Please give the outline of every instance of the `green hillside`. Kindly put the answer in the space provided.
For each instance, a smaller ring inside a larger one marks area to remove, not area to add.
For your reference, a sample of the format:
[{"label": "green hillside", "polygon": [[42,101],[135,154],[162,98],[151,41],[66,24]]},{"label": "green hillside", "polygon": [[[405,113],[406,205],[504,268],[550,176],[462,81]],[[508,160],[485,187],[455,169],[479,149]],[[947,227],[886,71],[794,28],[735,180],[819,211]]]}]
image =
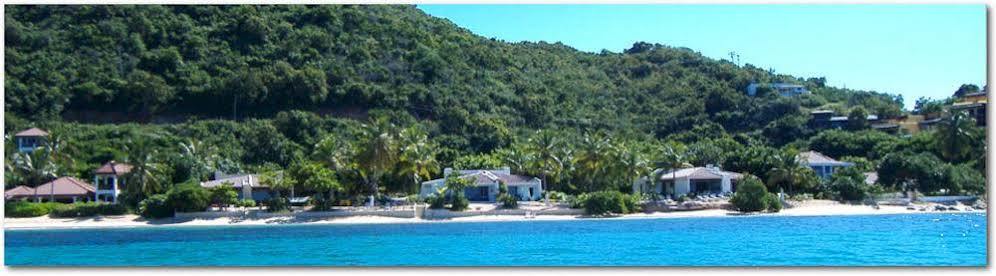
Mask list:
[{"label": "green hillside", "polygon": [[[781,75],[773,70],[708,58],[690,49],[638,42],[623,52],[584,53],[559,43],[533,42],[512,43],[478,36],[443,19],[430,17],[414,6],[142,6],[6,6],[5,130],[8,135],[32,125],[45,128],[65,141],[68,158],[58,167],[62,173],[86,177],[93,168],[108,160],[138,160],[149,155],[163,165],[168,184],[208,175],[196,172],[181,153],[181,143],[201,143],[212,152],[208,168],[236,172],[286,168],[301,162],[320,162],[321,142],[337,137],[352,148],[362,149],[374,122],[419,130],[434,147],[433,157],[442,165],[509,165],[513,162],[498,155],[526,146],[537,130],[554,133],[580,156],[582,142],[604,136],[614,148],[651,148],[666,142],[686,144],[692,149],[717,149],[712,142],[729,151],[717,153],[699,152],[693,163],[723,163],[734,150],[750,147],[780,148],[786,145],[804,149],[816,131],[807,127],[808,109],[827,108],[845,112],[858,106],[883,118],[902,114],[901,96],[828,87],[822,77]],[[751,83],[787,82],[805,85],[813,94],[782,98],[775,93],[754,97],[745,96],[745,88]],[[392,173],[373,181],[366,173],[340,174],[340,182],[384,182],[407,190],[402,170],[391,167]],[[591,190],[579,187],[603,180],[579,177],[548,180],[566,191]],[[30,183],[31,177],[10,173],[7,184]],[[544,175],[534,166],[518,170]],[[7,139],[8,159],[13,141]],[[135,140],[149,140],[148,144],[136,145]]]},{"label": "green hillside", "polygon": [[632,129],[664,135],[710,121],[732,131],[757,129],[786,113],[769,114],[775,103],[769,99],[747,99],[742,92],[751,81],[765,82],[775,80],[805,83],[818,94],[801,100],[802,105],[815,106],[830,101],[865,105],[879,113],[898,114],[900,105],[889,96],[821,87],[819,80],[805,82],[790,76],[776,75],[749,65],[738,67],[731,63],[709,59],[691,50],[639,43],[622,53],[583,53],[560,44],[536,43],[507,43],[477,36],[447,21],[431,17],[411,6],[13,6],[6,11],[6,111],[30,119],[58,118],[87,121],[177,121],[192,116],[215,118],[269,117],[282,110],[297,109],[352,116],[370,109],[404,110],[415,116],[442,122],[460,121],[470,117],[494,117],[513,126],[540,128],[548,125]]}]

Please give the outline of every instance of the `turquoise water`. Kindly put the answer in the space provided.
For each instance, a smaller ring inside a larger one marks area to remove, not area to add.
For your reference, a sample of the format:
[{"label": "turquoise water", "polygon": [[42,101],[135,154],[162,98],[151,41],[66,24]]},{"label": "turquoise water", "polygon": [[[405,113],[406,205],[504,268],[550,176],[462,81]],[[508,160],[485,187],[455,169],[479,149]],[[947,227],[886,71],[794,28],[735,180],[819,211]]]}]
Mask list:
[{"label": "turquoise water", "polygon": [[230,265],[253,266],[282,265],[381,266],[397,265],[466,266],[569,266],[573,265],[646,266],[879,266],[986,266],[986,217],[984,213],[965,214],[922,214],[855,216],[779,217],[774,216],[699,218],[498,222],[482,222],[339,225],[225,226],[217,227],[155,227],[120,229],[5,230],[5,264],[15,266],[93,265],[98,266],[155,265],[184,266]]}]

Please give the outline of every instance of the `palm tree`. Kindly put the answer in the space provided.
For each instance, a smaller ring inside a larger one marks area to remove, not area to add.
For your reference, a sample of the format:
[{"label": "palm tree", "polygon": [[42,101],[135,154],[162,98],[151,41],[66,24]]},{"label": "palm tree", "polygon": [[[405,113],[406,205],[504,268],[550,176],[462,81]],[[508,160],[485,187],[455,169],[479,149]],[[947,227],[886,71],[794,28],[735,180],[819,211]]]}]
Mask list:
[{"label": "palm tree", "polygon": [[456,172],[446,177],[444,181],[444,186],[442,190],[437,192],[444,195],[448,193],[454,198],[460,196],[455,193],[462,193],[468,187],[470,187],[475,184],[471,178],[463,178],[460,173]]},{"label": "palm tree", "polygon": [[677,169],[684,167],[687,161],[687,151],[683,144],[671,142],[664,145],[661,149],[661,155],[660,160],[656,161],[655,167],[664,167],[669,168],[672,174],[672,181],[675,181]]},{"label": "palm tree", "polygon": [[396,164],[399,157],[397,134],[395,125],[389,122],[385,119],[381,119],[369,124],[364,125],[362,134],[363,138],[356,157],[358,171],[368,189],[372,194],[370,200],[372,206],[374,198],[379,194],[379,182],[385,173],[392,169]]},{"label": "palm tree", "polygon": [[533,158],[530,146],[528,144],[519,143],[513,144],[511,148],[500,149],[495,152],[497,156],[501,159],[501,161],[510,166],[510,170],[514,173],[523,174],[529,174],[530,167],[533,163]]},{"label": "palm tree", "polygon": [[[626,179],[630,185],[637,182],[641,178],[648,175],[652,169],[649,161],[645,153],[635,146],[628,146],[625,144],[619,144],[617,152],[620,154],[617,159],[619,167],[620,179]],[[624,186],[627,183],[623,183]]]},{"label": "palm tree", "polygon": [[[543,130],[539,130],[528,140],[531,147],[532,163],[531,167],[538,170],[542,180],[543,190],[546,191],[549,185],[549,176],[558,174],[561,170],[560,163],[561,165],[560,157],[556,154],[561,146],[561,140],[551,132]],[[545,197],[544,202],[548,201]]]},{"label": "palm tree", "polygon": [[798,158],[798,152],[792,149],[787,149],[773,156],[774,167],[768,173],[768,182],[769,188],[784,188],[791,193],[795,187],[804,188],[808,187],[812,180],[811,175],[813,172],[804,162]]},{"label": "palm tree", "polygon": [[12,159],[12,170],[17,172],[17,173],[27,186],[37,186],[58,176],[58,165],[54,162],[51,148],[46,146],[27,153],[15,153]]},{"label": "palm tree", "polygon": [[937,129],[934,133],[934,140],[941,154],[947,161],[952,162],[965,160],[972,151],[975,144],[979,141],[984,140],[984,137],[979,137],[980,131],[975,125],[974,119],[968,116],[963,112],[953,112],[946,115],[944,119],[940,121]]},{"label": "palm tree", "polygon": [[293,191],[297,183],[293,178],[284,176],[284,170],[265,171],[260,177],[261,184],[266,186],[273,190],[277,198],[281,197],[281,191],[288,190],[291,192],[290,196],[293,197],[294,196]]},{"label": "palm tree", "polygon": [[600,190],[604,190],[605,179],[612,178],[612,162],[610,162],[611,157],[614,153],[609,138],[595,134],[585,134],[578,146],[579,153],[577,157],[577,169],[582,177],[580,180],[584,191],[589,192]]},{"label": "palm tree", "polygon": [[410,176],[413,183],[414,193],[418,192],[419,185],[423,179],[428,179],[431,175],[439,170],[439,164],[435,157],[435,146],[428,141],[427,134],[419,129],[412,127],[402,132],[402,151],[399,159],[400,161],[402,174]]},{"label": "palm tree", "polygon": [[66,152],[68,151],[69,147],[65,141],[62,136],[53,134],[44,140],[44,144],[43,148],[47,150],[53,162],[66,167],[72,167],[73,165],[74,159],[69,156]]},{"label": "palm tree", "polygon": [[314,160],[325,165],[333,170],[340,171],[352,169],[352,160],[355,154],[355,150],[354,145],[343,139],[334,135],[328,135],[321,140],[314,146],[315,150],[313,151],[312,158]]},{"label": "palm tree", "polygon": [[138,139],[130,140],[125,149],[128,154],[126,162],[133,166],[131,170],[126,177],[128,181],[125,188],[127,193],[134,199],[155,194],[160,193],[166,189],[165,185],[167,181],[164,176],[164,165],[159,160],[159,153],[151,142],[152,137],[139,136]]},{"label": "palm tree", "polygon": [[215,169],[218,158],[217,154],[210,150],[210,147],[205,147],[200,141],[192,140],[187,140],[189,141],[179,143],[180,149],[179,157],[189,162],[191,176],[199,180],[203,180],[203,177],[214,171]]}]

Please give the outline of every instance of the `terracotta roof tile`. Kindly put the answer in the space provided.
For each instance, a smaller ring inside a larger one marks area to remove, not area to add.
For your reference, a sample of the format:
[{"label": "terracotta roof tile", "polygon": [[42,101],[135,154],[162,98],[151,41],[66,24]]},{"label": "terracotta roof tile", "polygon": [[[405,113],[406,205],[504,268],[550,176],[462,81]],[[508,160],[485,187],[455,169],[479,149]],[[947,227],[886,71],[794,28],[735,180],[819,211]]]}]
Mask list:
[{"label": "terracotta roof tile", "polygon": [[21,185],[16,187],[15,187],[5,191],[5,198],[32,196],[35,194],[35,189],[32,188],[27,186]]},{"label": "terracotta roof tile", "polygon": [[47,132],[38,128],[31,128],[17,133],[14,137],[33,137],[44,136],[48,136]]},{"label": "terracotta roof tile", "polygon": [[134,167],[128,164],[122,163],[117,163],[113,160],[107,163],[106,163],[95,171],[95,174],[106,174],[123,175],[128,173]]},{"label": "terracotta roof tile", "polygon": [[84,196],[95,191],[95,188],[91,185],[81,180],[71,177],[62,177],[36,187],[34,190],[39,195],[73,196]]}]

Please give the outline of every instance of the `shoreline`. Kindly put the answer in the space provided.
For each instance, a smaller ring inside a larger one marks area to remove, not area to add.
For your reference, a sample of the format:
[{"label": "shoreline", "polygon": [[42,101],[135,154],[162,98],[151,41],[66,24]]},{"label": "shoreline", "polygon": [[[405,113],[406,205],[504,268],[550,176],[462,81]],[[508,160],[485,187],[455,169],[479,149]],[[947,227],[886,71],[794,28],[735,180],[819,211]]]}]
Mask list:
[{"label": "shoreline", "polygon": [[700,218],[709,218],[726,217],[730,218],[753,217],[801,217],[824,216],[875,215],[910,214],[972,214],[977,213],[986,214],[987,210],[961,211],[929,211],[907,210],[905,206],[882,206],[878,209],[865,205],[855,205],[836,203],[823,203],[813,204],[808,202],[798,207],[784,209],[777,213],[760,213],[744,214],[722,209],[644,213],[638,213],[607,217],[595,217],[568,215],[539,215],[530,218],[516,215],[489,215],[471,216],[443,219],[402,218],[378,216],[357,216],[318,218],[310,219],[291,216],[281,216],[264,219],[242,219],[227,217],[204,219],[177,220],[172,218],[151,220],[145,220],[136,215],[78,218],[54,218],[46,217],[24,218],[4,218],[3,223],[4,230],[45,230],[68,229],[107,229],[149,227],[200,227],[223,226],[270,226],[293,225],[317,225],[334,224],[338,225],[379,224],[434,223],[481,222],[548,221],[583,220],[622,220],[645,219]]}]

